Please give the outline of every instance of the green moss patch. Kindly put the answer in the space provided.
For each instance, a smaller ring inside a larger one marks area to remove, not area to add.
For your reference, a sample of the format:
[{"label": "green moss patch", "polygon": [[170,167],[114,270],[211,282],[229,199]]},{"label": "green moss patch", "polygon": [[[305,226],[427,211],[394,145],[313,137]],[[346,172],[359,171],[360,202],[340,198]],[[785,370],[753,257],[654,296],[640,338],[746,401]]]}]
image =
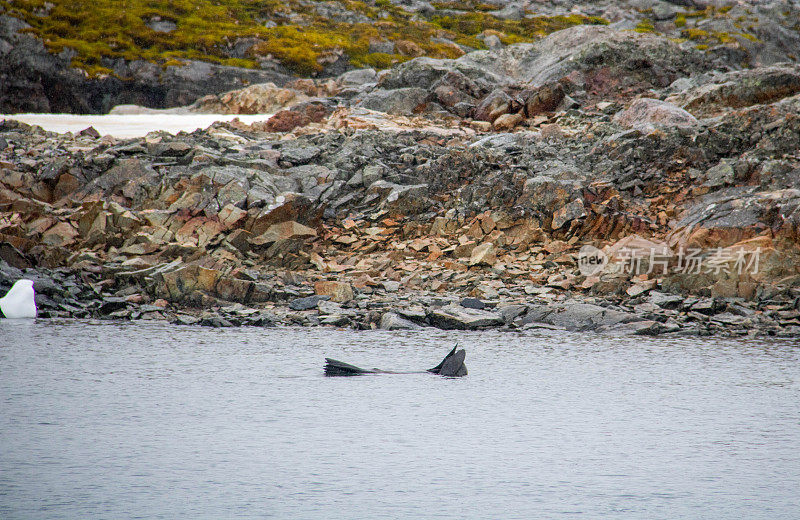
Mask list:
[{"label": "green moss patch", "polygon": [[[518,21],[499,19],[487,13],[493,6],[472,0],[443,1],[435,4],[443,9],[463,10],[461,14],[424,18],[399,8],[387,0],[377,0],[371,3],[353,0],[338,0],[318,3],[352,13],[355,23],[346,23],[321,17],[312,3],[287,0],[0,0],[0,4],[7,13],[22,19],[32,26],[26,30],[41,38],[49,50],[56,53],[68,48],[75,50],[73,65],[93,74],[110,74],[109,61],[120,58],[128,60],[143,59],[166,66],[179,64],[183,60],[194,59],[251,68],[258,68],[260,60],[269,55],[297,73],[316,74],[336,56],[345,55],[353,65],[386,68],[417,55],[445,58],[455,58],[463,52],[457,46],[440,40],[448,40],[473,48],[483,48],[479,35],[487,30],[496,31],[505,44],[534,40],[561,29],[581,24],[607,24],[604,19],[576,15],[528,18]],[[374,40],[407,42],[402,46],[415,52],[397,50],[392,54],[370,52],[370,42]],[[233,58],[231,49],[239,38],[255,38],[257,42],[245,58]],[[157,32],[147,25],[154,20],[173,22],[175,29],[169,32]]]},{"label": "green moss patch", "polygon": [[637,32],[642,33],[650,33],[655,32],[655,28],[652,21],[648,19],[644,19],[633,29]]}]

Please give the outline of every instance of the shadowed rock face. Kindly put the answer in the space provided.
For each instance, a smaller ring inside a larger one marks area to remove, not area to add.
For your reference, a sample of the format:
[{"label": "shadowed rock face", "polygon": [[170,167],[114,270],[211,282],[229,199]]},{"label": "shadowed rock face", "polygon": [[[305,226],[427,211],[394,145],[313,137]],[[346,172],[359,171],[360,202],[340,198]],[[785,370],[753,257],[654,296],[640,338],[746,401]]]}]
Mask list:
[{"label": "shadowed rock face", "polygon": [[[426,371],[428,372],[447,377],[461,377],[467,375],[467,369],[464,363],[466,355],[464,349],[456,351],[457,345],[448,354],[439,365]],[[400,372],[388,371],[377,369],[363,369],[353,365],[326,357],[325,376],[354,376],[367,374],[390,373],[388,374],[409,373],[421,373],[419,372]]]}]

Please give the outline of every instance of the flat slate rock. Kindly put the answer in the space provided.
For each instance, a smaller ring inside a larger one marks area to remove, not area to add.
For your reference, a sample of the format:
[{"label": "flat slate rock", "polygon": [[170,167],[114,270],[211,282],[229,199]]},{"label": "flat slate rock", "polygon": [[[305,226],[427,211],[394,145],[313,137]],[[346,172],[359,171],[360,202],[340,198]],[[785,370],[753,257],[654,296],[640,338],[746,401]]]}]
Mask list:
[{"label": "flat slate rock", "polygon": [[397,314],[392,312],[387,312],[382,315],[380,323],[380,328],[386,330],[409,330],[418,329],[421,327],[410,320],[403,318]]},{"label": "flat slate rock", "polygon": [[476,309],[465,308],[458,305],[451,304],[440,308],[428,309],[427,316],[430,324],[438,328],[449,330],[472,330],[503,325],[503,319],[498,313]]},{"label": "flat slate rock", "polygon": [[475,298],[468,298],[463,299],[460,303],[461,306],[465,308],[482,310],[486,308],[486,304],[479,299]]},{"label": "flat slate rock", "polygon": [[683,296],[655,291],[651,291],[648,298],[648,302],[665,309],[677,309],[682,306],[684,300]]},{"label": "flat slate rock", "polygon": [[313,295],[308,297],[300,298],[294,300],[289,304],[289,308],[296,311],[303,311],[307,310],[316,309],[319,302],[325,300],[329,300],[330,296],[317,295]]},{"label": "flat slate rock", "polygon": [[591,304],[574,302],[564,302],[530,308],[521,325],[534,322],[545,323],[561,327],[574,331],[581,331],[596,330],[613,326],[622,323],[626,323],[641,320],[635,314]]}]

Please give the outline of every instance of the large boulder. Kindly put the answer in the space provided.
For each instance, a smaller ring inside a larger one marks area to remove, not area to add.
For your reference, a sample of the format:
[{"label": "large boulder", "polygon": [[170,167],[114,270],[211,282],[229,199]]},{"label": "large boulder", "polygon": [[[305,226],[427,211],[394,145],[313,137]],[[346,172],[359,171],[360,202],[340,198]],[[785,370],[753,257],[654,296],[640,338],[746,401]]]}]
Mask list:
[{"label": "large boulder", "polygon": [[703,70],[704,58],[700,51],[682,49],[675,43],[659,35],[624,31],[602,26],[580,25],[555,32],[535,43],[512,45],[501,50],[481,51],[470,53],[456,60],[454,66],[460,70],[481,70],[484,77],[494,79],[500,83],[513,83],[542,85],[556,81],[575,71],[586,73],[604,70],[605,85],[596,84],[596,88],[613,92],[621,80],[634,79],[648,85],[665,87],[679,77]]},{"label": "large boulder", "polygon": [[508,112],[513,102],[512,98],[503,89],[496,89],[483,99],[477,106],[474,113],[475,120],[491,122]]},{"label": "large boulder", "polygon": [[624,31],[602,26],[579,25],[553,33],[537,42],[512,45],[501,49],[471,52],[455,60],[436,59],[424,57],[415,59],[393,68],[380,78],[379,87],[386,89],[416,87],[428,91],[448,73],[458,72],[486,91],[494,87],[522,84],[543,85],[555,82],[575,71],[581,72],[599,94],[614,93],[623,81],[638,85],[638,90],[645,90],[653,86],[666,87],[676,79],[704,69],[706,61],[702,53],[693,49],[687,51],[663,36]]},{"label": "large boulder", "polygon": [[800,64],[783,64],[774,66],[715,74],[700,84],[687,89],[683,89],[667,98],[667,101],[680,106],[696,115],[715,115],[729,108],[738,108],[761,104],[771,103],[780,99],[800,93]]},{"label": "large boulder", "polygon": [[698,123],[695,117],[685,110],[665,101],[647,98],[641,98],[636,100],[626,109],[616,114],[614,120],[623,126],[647,132],[657,129],[692,128]]},{"label": "large boulder", "polygon": [[410,87],[387,90],[388,89],[376,89],[369,93],[359,104],[361,107],[386,113],[396,115],[411,115],[417,111],[421,105],[425,103],[428,97],[428,92],[420,88]]},{"label": "large boulder", "polygon": [[421,57],[409,61],[392,68],[381,76],[378,83],[379,87],[385,89],[414,88],[420,88],[427,91],[433,90],[435,84],[441,80],[445,75],[451,72],[458,72],[480,86],[484,86],[510,83],[509,78],[502,74],[498,74],[488,71],[479,64],[474,64],[467,61],[462,61],[468,55],[455,60]]},{"label": "large boulder", "polygon": [[452,304],[439,308],[432,308],[427,311],[427,317],[430,324],[436,327],[447,330],[455,329],[466,330],[473,330],[502,325],[504,322],[502,317],[498,314],[494,312],[476,309],[465,308],[459,305]]},{"label": "large boulder", "polygon": [[527,314],[522,320],[522,324],[533,323],[543,323],[572,330],[585,331],[597,331],[623,323],[639,321],[639,317],[632,313],[602,307],[597,305],[572,301],[542,305],[530,307]]},{"label": "large boulder", "polygon": [[791,240],[797,236],[797,231],[800,227],[800,189],[787,189],[771,191],[754,191],[749,188],[729,188],[705,196],[688,208],[667,239],[671,247],[697,247],[706,248],[727,247],[738,242],[761,234],[767,231]]},{"label": "large boulder", "polygon": [[420,329],[419,325],[409,320],[404,318],[393,312],[385,312],[381,317],[380,328],[386,330],[409,330]]},{"label": "large boulder", "polygon": [[[664,281],[664,288],[674,292],[706,293],[714,296],[752,298],[757,296],[758,288],[775,284],[797,285],[800,281],[797,277],[800,263],[800,249],[798,241],[800,226],[800,190],[794,189],[755,192],[747,188],[727,188],[706,196],[688,209],[668,238],[673,250],[685,253],[684,268],[675,272]],[[688,259],[691,253],[693,260],[690,268]]]},{"label": "large boulder", "polygon": [[348,282],[328,281],[317,281],[314,286],[316,294],[320,296],[329,296],[331,301],[343,303],[351,300],[354,298],[354,294],[352,286]]}]

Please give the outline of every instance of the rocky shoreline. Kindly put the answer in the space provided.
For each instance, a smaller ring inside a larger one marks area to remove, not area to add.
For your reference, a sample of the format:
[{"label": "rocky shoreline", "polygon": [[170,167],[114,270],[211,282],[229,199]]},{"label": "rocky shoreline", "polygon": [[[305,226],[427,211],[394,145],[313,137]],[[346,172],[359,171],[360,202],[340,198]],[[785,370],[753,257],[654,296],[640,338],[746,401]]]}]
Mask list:
[{"label": "rocky shoreline", "polygon": [[418,330],[428,327],[450,330],[491,330],[522,331],[540,329],[600,333],[613,335],[763,337],[796,338],[799,334],[797,302],[784,299],[750,301],[685,296],[652,291],[634,298],[595,297],[551,288],[508,287],[495,297],[458,296],[459,292],[471,295],[474,291],[455,291],[444,294],[421,290],[402,290],[400,282],[388,281],[361,291],[341,282],[326,282],[325,292],[345,293],[346,297],[316,294],[297,273],[279,273],[275,279],[260,283],[262,291],[268,287],[273,291],[270,297],[244,303],[225,301],[205,301],[201,306],[172,303],[154,296],[153,279],[144,276],[135,283],[85,271],[75,273],[69,270],[19,269],[0,264],[0,274],[6,279],[21,277],[34,279],[40,319],[158,320],[176,325],[218,327],[329,326],[365,330]]},{"label": "rocky shoreline", "polygon": [[287,325],[398,329],[418,328],[523,330],[537,327],[625,334],[800,336],[800,66],[788,61],[735,70],[702,53],[655,34],[584,25],[556,32],[537,42],[469,53],[457,59],[417,58],[385,71],[359,69],[325,80],[300,79],[280,86],[265,83],[199,99],[181,111],[237,113],[277,112],[267,121],[249,126],[236,121],[174,136],[156,131],[138,139],[114,139],[89,128],[77,134],[56,134],[9,120],[0,122],[0,290],[22,276],[35,279],[42,317],[159,319],[190,326]]}]

